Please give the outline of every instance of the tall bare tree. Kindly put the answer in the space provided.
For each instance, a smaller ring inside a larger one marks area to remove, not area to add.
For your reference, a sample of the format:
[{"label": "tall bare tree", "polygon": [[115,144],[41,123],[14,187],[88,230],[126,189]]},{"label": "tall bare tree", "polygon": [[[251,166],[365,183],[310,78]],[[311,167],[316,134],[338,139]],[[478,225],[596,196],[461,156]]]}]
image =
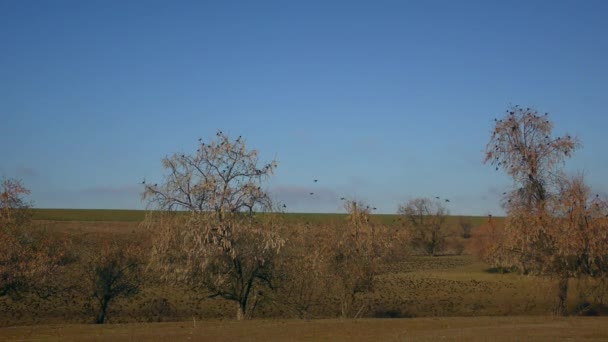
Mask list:
[{"label": "tall bare tree", "polygon": [[[514,189],[506,195],[504,205],[507,213],[501,249],[504,253],[505,266],[515,266],[523,273],[549,275],[558,278],[558,301],[555,312],[561,315],[566,313],[566,301],[569,278],[583,274],[592,275],[603,268],[599,266],[606,256],[606,231],[603,201],[598,198],[592,203],[588,200],[589,190],[581,178],[567,178],[561,170],[564,163],[580,145],[578,140],[568,135],[552,138],[552,126],[547,113],[540,115],[535,109],[516,107],[508,109],[504,119],[497,120],[486,150],[485,162],[505,171],[514,180]],[[602,246],[592,249],[588,246]]]},{"label": "tall bare tree", "polygon": [[551,192],[556,190],[555,185],[561,176],[561,167],[566,159],[580,146],[578,140],[568,134],[558,137],[552,137],[553,124],[549,119],[548,113],[540,114],[534,109],[516,106],[507,110],[505,116],[501,119],[495,119],[495,125],[486,148],[484,163],[489,163],[497,169],[501,169],[513,179],[515,189],[507,197],[508,209],[521,205],[540,211]]},{"label": "tall bare tree", "polygon": [[428,198],[415,198],[402,205],[399,206],[398,213],[404,217],[409,231],[413,247],[423,253],[434,256],[442,250],[445,246],[447,239],[452,233],[447,223],[448,211],[439,201],[434,201]]},{"label": "tall bare tree", "polygon": [[160,210],[147,215],[146,224],[157,231],[153,252],[153,264],[158,266],[166,280],[183,283],[206,290],[209,297],[220,297],[237,303],[237,320],[251,318],[258,299],[263,295],[264,289],[273,288],[274,261],[285,241],[279,234],[277,215],[272,213],[273,209],[269,194],[262,188],[263,182],[276,169],[276,161],[259,166],[258,151],[247,149],[242,137],[232,140],[220,131],[214,140],[206,144],[200,140],[198,150],[193,155],[177,154],[163,159],[163,165],[167,172],[163,184],[146,184],[143,198],[147,200],[150,208]]}]

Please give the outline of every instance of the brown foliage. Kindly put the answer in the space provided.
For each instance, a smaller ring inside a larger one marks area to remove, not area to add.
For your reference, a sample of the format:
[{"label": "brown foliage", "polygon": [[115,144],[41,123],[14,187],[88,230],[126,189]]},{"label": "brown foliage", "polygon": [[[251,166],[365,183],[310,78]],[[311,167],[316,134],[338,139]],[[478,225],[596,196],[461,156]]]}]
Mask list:
[{"label": "brown foliage", "polygon": [[20,298],[24,293],[33,292],[42,297],[47,297],[58,291],[52,281],[64,261],[63,257],[65,253],[63,242],[51,240],[46,235],[41,233],[35,234],[29,229],[31,217],[30,204],[21,197],[30,193],[28,189],[24,187],[20,181],[11,179],[4,179],[1,184],[0,201],[0,240],[2,244],[0,251],[0,297],[9,296]]},{"label": "brown foliage", "polygon": [[263,288],[273,288],[274,260],[284,244],[284,240],[278,233],[280,218],[270,212],[274,209],[270,197],[262,188],[262,183],[276,168],[276,161],[258,167],[257,151],[246,149],[244,140],[240,137],[232,141],[221,132],[217,132],[217,139],[207,144],[202,142],[194,155],[176,154],[163,160],[163,165],[168,172],[163,184],[145,185],[143,196],[151,208],[161,210],[149,213],[144,224],[155,231],[156,238],[153,250],[153,263],[161,272],[165,280],[182,283],[208,291],[209,297],[220,297],[237,303],[237,319],[251,318],[259,298],[263,296]]},{"label": "brown foliage", "polygon": [[497,121],[486,150],[485,162],[504,169],[514,180],[515,189],[507,195],[505,205],[507,215],[503,232],[499,234],[500,244],[486,239],[477,239],[478,255],[489,256],[492,262],[507,267],[517,267],[520,272],[554,276],[558,279],[558,302],[555,312],[565,314],[569,278],[584,275],[595,277],[606,273],[608,246],[606,216],[608,209],[605,202],[597,196],[590,200],[590,191],[581,177],[566,178],[560,168],[564,161],[580,145],[578,141],[568,135],[556,138],[551,137],[552,124],[548,119],[548,114],[540,115],[534,110],[515,107],[507,112],[506,118]]},{"label": "brown foliage", "polygon": [[547,198],[547,192],[559,174],[559,168],[563,163],[580,145],[577,139],[569,135],[553,138],[551,133],[553,125],[546,114],[540,114],[533,109],[516,106],[507,110],[504,118],[495,120],[495,125],[486,148],[484,163],[489,163],[497,169],[502,169],[511,177],[519,188],[511,194],[510,198],[513,203],[509,206],[514,206],[516,201],[522,205],[531,206],[542,204]]},{"label": "brown foliage", "polygon": [[382,234],[382,230],[371,221],[369,207],[360,202],[354,201],[346,201],[345,208],[348,212],[346,228],[336,232],[334,238],[329,241],[331,244],[330,249],[331,253],[328,259],[330,272],[336,281],[340,306],[341,316],[345,318],[359,315],[361,308],[355,313],[353,308],[357,294],[372,291],[379,262],[383,256],[390,248],[390,243],[386,234]]},{"label": "brown foliage", "polygon": [[411,200],[404,204],[399,206],[398,213],[404,217],[406,222],[406,227],[411,238],[412,247],[419,252],[434,256],[443,251],[446,246],[447,238],[453,235],[453,229],[447,225],[448,210],[439,202],[426,198],[417,198]]},{"label": "brown foliage", "polygon": [[494,268],[501,269],[509,264],[507,260],[508,255],[505,246],[505,234],[504,225],[498,223],[490,217],[484,224],[483,224],[472,231],[472,235],[467,244],[467,251],[472,255],[494,267]]}]

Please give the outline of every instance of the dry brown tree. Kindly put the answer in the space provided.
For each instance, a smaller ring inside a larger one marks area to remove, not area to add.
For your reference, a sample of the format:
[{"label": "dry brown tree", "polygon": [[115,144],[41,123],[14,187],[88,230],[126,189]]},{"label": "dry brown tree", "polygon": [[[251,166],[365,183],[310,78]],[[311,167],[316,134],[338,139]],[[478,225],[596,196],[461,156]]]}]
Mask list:
[{"label": "dry brown tree", "polygon": [[24,186],[20,180],[14,179],[6,178],[1,180],[0,189],[0,223],[3,228],[22,226],[30,221],[31,217],[31,204],[22,197],[29,195],[30,191]]},{"label": "dry brown tree", "polygon": [[558,185],[563,177],[561,169],[566,158],[572,155],[573,151],[580,145],[576,139],[568,135],[556,138],[552,137],[553,125],[547,114],[539,114],[536,110],[514,106],[507,111],[502,119],[495,119],[495,125],[486,148],[484,163],[489,163],[497,169],[501,169],[513,179],[513,190],[508,192],[503,201],[507,216],[505,224],[505,231],[507,255],[500,255],[505,261],[518,268],[521,273],[538,273],[548,255],[543,255],[544,252],[549,252],[552,241],[543,226],[538,223],[549,214],[546,207],[551,197],[556,195]]},{"label": "dry brown tree", "polygon": [[504,200],[504,205],[507,215],[505,220],[501,258],[505,267],[515,266],[523,274],[549,275],[558,278],[558,302],[556,306],[556,313],[562,315],[567,312],[565,304],[569,278],[583,274],[594,275],[586,261],[592,260],[595,266],[603,257],[601,248],[595,248],[593,253],[589,254],[588,240],[605,247],[605,217],[588,211],[602,208],[597,200],[592,206],[587,198],[589,190],[581,179],[566,177],[562,171],[563,162],[581,145],[576,139],[568,135],[552,138],[552,126],[546,113],[541,115],[535,109],[516,107],[509,109],[504,118],[497,121],[486,149],[485,162],[505,171],[514,180],[514,189],[507,194]]},{"label": "dry brown tree", "polygon": [[372,291],[379,261],[389,249],[389,242],[386,235],[381,233],[379,228],[371,222],[370,207],[359,201],[349,200],[345,202],[345,208],[348,213],[346,223],[344,227],[335,231],[335,236],[327,241],[330,254],[328,258],[330,272],[334,278],[340,304],[340,313],[343,318],[358,317],[364,307],[364,304],[358,309],[354,306],[358,294]]},{"label": "dry brown tree", "polygon": [[502,223],[496,221],[491,215],[486,222],[472,230],[470,239],[467,242],[466,248],[469,253],[491,266],[501,273],[507,271],[510,266],[508,256],[508,252],[505,248],[505,230]]},{"label": "dry brown tree", "polygon": [[447,223],[449,212],[439,201],[434,201],[428,198],[415,198],[399,206],[398,213],[404,217],[411,240],[412,247],[417,251],[425,254],[434,256],[441,252],[445,246],[448,239],[453,233]]},{"label": "dry brown tree", "polygon": [[550,233],[553,243],[550,261],[544,264],[547,272],[559,278],[558,289],[558,301],[555,312],[562,315],[567,313],[566,302],[568,291],[568,278],[582,279],[586,277],[604,280],[608,274],[608,202],[598,195],[592,197],[591,190],[585,183],[581,175],[564,179],[561,183],[558,194],[551,203],[551,218],[550,223],[545,225]]},{"label": "dry brown tree", "polygon": [[27,293],[33,293],[44,298],[54,294],[57,290],[52,283],[52,278],[61,266],[64,251],[59,243],[51,241],[41,234],[34,234],[31,225],[31,204],[22,197],[31,193],[19,180],[11,179],[3,179],[0,185],[0,240],[2,244],[0,248],[0,298],[7,296],[18,298]]},{"label": "dry brown tree", "polygon": [[315,313],[322,312],[330,298],[330,293],[329,289],[333,283],[329,269],[329,260],[333,251],[333,244],[327,243],[335,237],[335,226],[330,224],[318,225],[320,224],[311,225],[300,222],[288,226],[289,234],[286,242],[285,249],[282,253],[279,263],[280,281],[277,287],[275,302],[281,311],[295,318],[308,319],[314,317]]},{"label": "dry brown tree", "polygon": [[541,211],[552,190],[556,190],[556,185],[561,177],[561,168],[564,162],[580,145],[577,140],[569,135],[553,138],[552,133],[553,125],[549,118],[547,113],[541,114],[533,109],[516,106],[506,111],[505,117],[501,119],[495,119],[495,125],[486,148],[484,163],[489,163],[498,170],[502,169],[513,179],[515,188],[507,197],[507,210],[521,206],[525,206],[532,210],[537,210]]},{"label": "dry brown tree", "polygon": [[219,131],[215,140],[206,143],[199,140],[198,150],[192,155],[176,154],[163,159],[162,163],[167,172],[161,184],[145,184],[144,198],[152,210],[146,220],[146,224],[155,230],[156,240],[154,244],[152,264],[157,266],[165,280],[182,283],[207,291],[208,297],[220,297],[237,303],[237,320],[251,318],[258,300],[263,297],[264,290],[273,287],[274,267],[275,259],[285,241],[278,232],[278,221],[269,194],[261,187],[277,166],[275,161],[259,166],[257,151],[247,149],[244,140],[240,137],[233,140]]}]

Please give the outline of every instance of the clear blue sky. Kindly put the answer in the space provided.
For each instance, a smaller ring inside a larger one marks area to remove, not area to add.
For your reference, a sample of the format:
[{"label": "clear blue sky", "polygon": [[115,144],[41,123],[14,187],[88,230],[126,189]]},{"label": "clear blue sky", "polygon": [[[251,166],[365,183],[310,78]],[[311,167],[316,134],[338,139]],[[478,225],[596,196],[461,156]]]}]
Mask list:
[{"label": "clear blue sky", "polygon": [[395,212],[399,203],[417,196],[450,197],[449,208],[453,214],[500,214],[499,194],[511,184],[507,178],[481,162],[494,118],[514,103],[549,112],[558,132],[576,134],[585,145],[568,164],[568,170],[582,169],[597,192],[608,193],[608,136],[608,1],[366,1],[32,1],[0,0],[0,175],[21,178],[30,189],[36,208],[144,208],[139,198],[140,180],[161,181],[160,158],[174,152],[195,152],[198,137],[209,139],[218,128],[234,136],[241,135],[267,159],[277,158],[280,166],[267,188],[292,211],[339,212],[340,196],[366,200],[384,213]]}]

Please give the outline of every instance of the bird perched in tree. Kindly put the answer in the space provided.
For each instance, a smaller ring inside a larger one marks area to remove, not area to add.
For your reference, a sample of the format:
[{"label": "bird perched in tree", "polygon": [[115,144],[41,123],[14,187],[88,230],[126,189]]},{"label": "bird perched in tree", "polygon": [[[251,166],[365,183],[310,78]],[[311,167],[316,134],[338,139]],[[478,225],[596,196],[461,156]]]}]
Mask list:
[{"label": "bird perched in tree", "polygon": [[283,206],[283,208],[287,208],[286,204],[283,204],[282,208]]}]

